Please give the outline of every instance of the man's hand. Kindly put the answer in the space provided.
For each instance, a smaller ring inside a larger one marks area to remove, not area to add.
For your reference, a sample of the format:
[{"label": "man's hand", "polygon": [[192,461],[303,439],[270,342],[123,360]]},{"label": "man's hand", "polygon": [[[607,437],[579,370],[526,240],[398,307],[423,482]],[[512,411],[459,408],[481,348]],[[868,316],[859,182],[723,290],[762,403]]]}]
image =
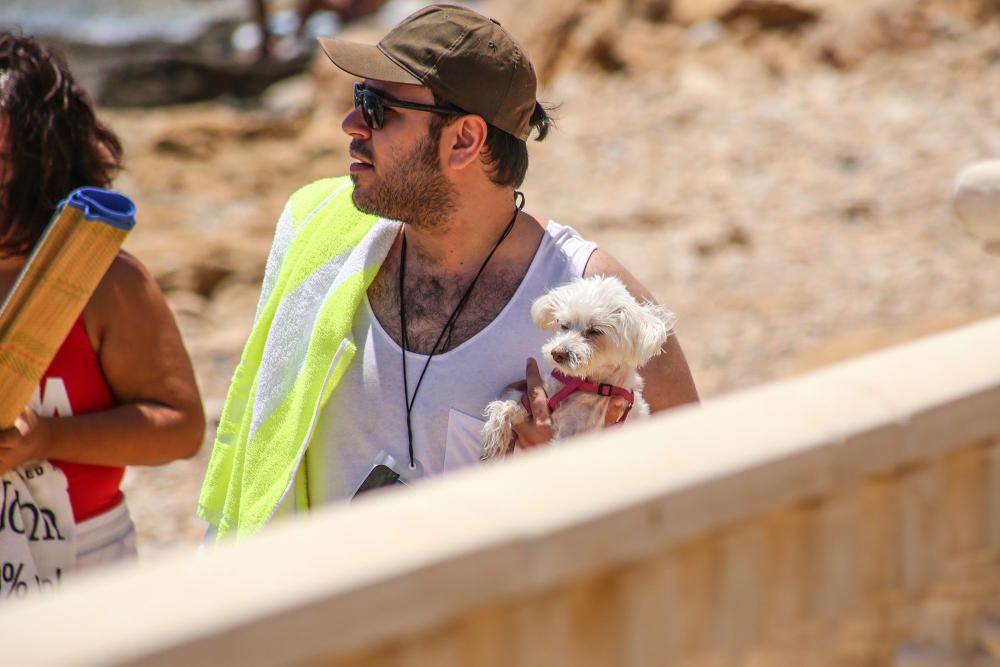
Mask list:
[{"label": "man's hand", "polygon": [[522,398],[522,403],[529,413],[528,421],[512,426],[516,436],[516,446],[523,448],[528,448],[549,442],[554,434],[553,426],[548,405],[549,398],[545,391],[537,363],[534,358],[528,358],[526,368],[525,392]]},{"label": "man's hand", "polygon": [[31,408],[26,408],[16,420],[13,428],[0,431],[0,475],[7,473],[26,461],[46,458],[44,452],[47,439],[47,431],[44,421]]},{"label": "man's hand", "polygon": [[609,404],[605,416],[605,426],[614,426],[623,417],[628,407],[628,400],[621,396],[614,396],[609,400]]},{"label": "man's hand", "polygon": [[[522,383],[517,383],[514,388],[523,389],[522,404],[529,413],[529,420],[521,424],[514,425],[513,429],[516,435],[516,445],[523,448],[529,448],[551,441],[554,431],[548,403],[549,397],[545,391],[537,363],[533,358],[528,358],[526,370],[526,380]],[[628,403],[624,397],[616,396],[611,398],[605,415],[605,426],[615,425],[625,413]]]}]

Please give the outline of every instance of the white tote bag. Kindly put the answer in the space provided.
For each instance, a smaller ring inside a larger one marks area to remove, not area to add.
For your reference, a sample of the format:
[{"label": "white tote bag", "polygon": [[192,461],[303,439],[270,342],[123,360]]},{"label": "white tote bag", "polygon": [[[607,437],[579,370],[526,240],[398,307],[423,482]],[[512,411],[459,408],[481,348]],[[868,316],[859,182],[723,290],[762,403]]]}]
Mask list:
[{"label": "white tote bag", "polygon": [[75,526],[69,500],[67,480],[63,472],[47,461],[38,461],[24,464],[0,477],[0,589],[0,604],[8,600],[22,598],[36,591],[55,588],[64,574],[73,569],[75,560]]}]

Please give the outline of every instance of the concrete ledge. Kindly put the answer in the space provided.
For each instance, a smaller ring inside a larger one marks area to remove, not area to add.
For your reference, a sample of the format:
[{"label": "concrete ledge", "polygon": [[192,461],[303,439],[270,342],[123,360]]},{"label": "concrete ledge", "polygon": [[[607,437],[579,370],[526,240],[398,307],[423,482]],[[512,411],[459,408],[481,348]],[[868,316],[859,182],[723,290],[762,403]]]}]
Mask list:
[{"label": "concrete ledge", "polygon": [[831,497],[839,491],[998,436],[1000,423],[1000,322],[998,318],[801,377],[736,394],[516,459],[502,466],[465,472],[346,506],[325,508],[305,520],[289,521],[243,546],[221,548],[197,558],[189,554],[70,581],[58,595],[0,607],[5,665],[272,665],[337,659],[401,637],[439,627],[472,610],[531,596],[709,535],[754,516]]}]

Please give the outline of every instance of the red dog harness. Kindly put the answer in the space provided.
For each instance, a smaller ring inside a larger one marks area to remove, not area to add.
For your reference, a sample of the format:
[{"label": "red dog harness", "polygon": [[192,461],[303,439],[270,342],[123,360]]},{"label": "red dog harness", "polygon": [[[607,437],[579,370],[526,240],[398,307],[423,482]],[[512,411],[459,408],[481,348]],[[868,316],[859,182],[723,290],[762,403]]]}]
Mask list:
[{"label": "red dog harness", "polygon": [[625,411],[615,424],[619,424],[626,419],[634,403],[634,393],[627,389],[609,384],[588,382],[582,379],[566,375],[554,368],[550,374],[565,385],[562,389],[549,399],[548,405],[550,412],[555,410],[556,406],[571,394],[580,391],[606,397],[621,396],[626,398],[628,402]]}]

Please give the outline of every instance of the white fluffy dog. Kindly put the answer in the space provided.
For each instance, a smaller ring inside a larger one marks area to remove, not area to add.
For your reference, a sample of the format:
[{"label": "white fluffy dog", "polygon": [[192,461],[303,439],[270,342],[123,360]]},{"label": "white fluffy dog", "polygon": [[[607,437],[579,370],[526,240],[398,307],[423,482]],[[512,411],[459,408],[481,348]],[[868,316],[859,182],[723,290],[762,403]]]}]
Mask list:
[{"label": "white fluffy dog", "polygon": [[[555,333],[542,347],[542,354],[556,366],[552,375],[544,378],[544,388],[549,397],[555,438],[562,438],[605,425],[605,415],[612,396],[623,396],[631,409],[641,416],[648,415],[649,409],[641,394],[642,380],[637,370],[660,352],[676,321],[675,315],[653,303],[638,303],[616,277],[594,276],[559,286],[532,303],[531,316],[538,327]],[[508,453],[513,437],[512,426],[529,420],[529,413],[521,403],[522,391],[510,389],[504,392],[500,399],[489,403],[484,411],[487,421],[483,429],[483,460],[500,459]]]}]

